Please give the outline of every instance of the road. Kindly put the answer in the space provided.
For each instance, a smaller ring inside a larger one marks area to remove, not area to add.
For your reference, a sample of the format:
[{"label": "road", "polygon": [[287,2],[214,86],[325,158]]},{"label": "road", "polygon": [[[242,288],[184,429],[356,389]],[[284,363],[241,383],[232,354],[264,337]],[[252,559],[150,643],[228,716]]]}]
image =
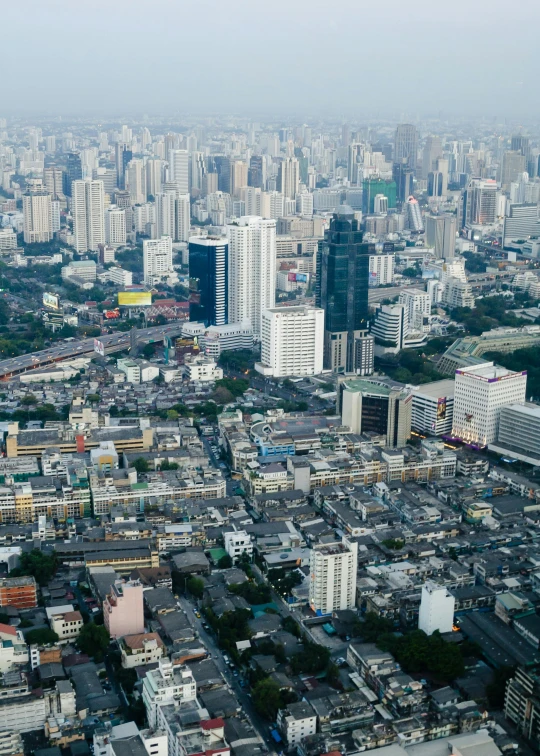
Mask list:
[{"label": "road", "polygon": [[258,715],[253,706],[251,698],[246,689],[240,686],[240,676],[235,677],[232,671],[224,661],[222,652],[219,648],[212,633],[207,632],[203,627],[203,620],[197,618],[193,610],[195,605],[181,595],[179,602],[182,609],[186,612],[188,620],[211,655],[214,662],[226,681],[228,686],[239,702],[244,713],[246,714],[262,742],[266,744],[270,751],[273,747],[269,732],[269,724]]},{"label": "road", "polygon": [[[11,377],[45,365],[49,365],[78,357],[90,357],[95,356],[94,345],[94,338],[77,341],[60,343],[48,349],[6,360],[0,361],[0,379],[7,379]],[[137,330],[137,344],[143,344],[163,340],[163,336],[173,336],[179,334],[183,325],[182,320],[173,324]],[[107,354],[124,350],[130,346],[130,332],[117,332],[101,336],[98,338],[103,344]]]}]

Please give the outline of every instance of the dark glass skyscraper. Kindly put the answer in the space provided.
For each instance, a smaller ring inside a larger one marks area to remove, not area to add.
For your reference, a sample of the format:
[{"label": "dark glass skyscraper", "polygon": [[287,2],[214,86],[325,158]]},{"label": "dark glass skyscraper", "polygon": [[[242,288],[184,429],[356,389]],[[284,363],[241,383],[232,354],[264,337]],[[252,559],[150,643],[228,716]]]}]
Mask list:
[{"label": "dark glass skyscraper", "polygon": [[218,174],[218,190],[227,193],[231,193],[231,173],[230,158],[222,155],[214,155],[213,159],[216,170]]},{"label": "dark glass skyscraper", "polygon": [[263,189],[263,157],[259,155],[252,155],[250,161],[248,175],[248,186]]},{"label": "dark glass skyscraper", "polygon": [[374,246],[362,242],[363,235],[359,228],[352,209],[348,206],[341,206],[333,218],[323,240],[319,243],[318,258],[318,275],[316,297],[316,305],[325,309],[325,366],[337,372],[351,372],[355,370],[354,348],[355,338],[360,337],[358,332],[367,330],[368,309],[369,254],[374,253]]},{"label": "dark glass skyscraper", "polygon": [[71,196],[72,193],[71,188],[73,181],[82,179],[82,165],[80,155],[77,153],[68,153],[66,160],[66,167],[63,173],[62,179],[63,185],[63,193],[67,196]]},{"label": "dark glass skyscraper", "polygon": [[190,308],[190,320],[202,322],[206,325],[224,325],[228,323],[228,244],[226,238],[216,237],[202,237],[189,241]]}]

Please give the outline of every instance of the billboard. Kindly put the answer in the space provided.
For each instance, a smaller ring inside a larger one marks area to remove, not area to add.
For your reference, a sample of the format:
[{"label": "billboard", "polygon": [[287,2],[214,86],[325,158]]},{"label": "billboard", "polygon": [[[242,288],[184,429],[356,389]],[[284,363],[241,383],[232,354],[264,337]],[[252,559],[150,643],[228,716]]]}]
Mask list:
[{"label": "billboard", "polygon": [[120,306],[150,306],[152,302],[151,299],[151,292],[139,291],[118,292],[118,302]]},{"label": "billboard", "polygon": [[117,308],[113,310],[105,310],[103,314],[105,319],[113,319],[120,318],[120,312],[118,308]]},{"label": "billboard", "polygon": [[101,356],[105,356],[105,350],[103,342],[97,339],[94,339],[94,350],[97,354]]},{"label": "billboard", "polygon": [[43,304],[47,307],[57,310],[61,309],[60,308],[59,300],[59,296],[56,294],[45,292],[43,294]]},{"label": "billboard", "polygon": [[307,275],[303,273],[297,273],[296,276],[296,280],[297,282],[306,283],[307,281]]},{"label": "billboard", "polygon": [[378,284],[378,275],[376,271],[372,271],[369,273],[368,284],[371,287],[376,287]]},{"label": "billboard", "polygon": [[288,275],[288,281],[293,281],[294,283],[297,279],[297,274],[293,272],[289,272]]},{"label": "billboard", "polygon": [[443,420],[446,418],[447,402],[447,398],[443,397],[438,399],[437,406],[437,420]]}]

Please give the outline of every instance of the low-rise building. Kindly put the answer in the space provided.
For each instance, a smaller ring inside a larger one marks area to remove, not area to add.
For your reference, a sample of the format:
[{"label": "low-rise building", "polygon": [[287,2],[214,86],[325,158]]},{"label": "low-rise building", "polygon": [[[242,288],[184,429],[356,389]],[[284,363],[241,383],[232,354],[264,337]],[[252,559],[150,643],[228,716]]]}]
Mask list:
[{"label": "low-rise building", "polygon": [[288,704],[286,708],[279,710],[277,721],[278,726],[290,748],[295,748],[307,737],[315,733],[317,729],[317,717],[310,705],[306,702],[299,702]]},{"label": "low-rise building", "polygon": [[140,633],[142,634],[128,635],[123,637],[120,642],[120,646],[122,658],[122,666],[127,669],[131,669],[143,665],[157,663],[163,657],[164,651],[164,645],[158,633]]}]

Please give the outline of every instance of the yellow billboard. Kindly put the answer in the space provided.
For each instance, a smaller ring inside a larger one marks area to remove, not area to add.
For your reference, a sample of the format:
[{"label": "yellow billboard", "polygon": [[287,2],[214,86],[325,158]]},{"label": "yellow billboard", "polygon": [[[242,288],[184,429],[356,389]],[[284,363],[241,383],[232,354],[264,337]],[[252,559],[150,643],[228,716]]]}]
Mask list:
[{"label": "yellow billboard", "polygon": [[130,291],[128,292],[118,292],[118,304],[121,306],[151,306],[151,292],[137,291]]}]

